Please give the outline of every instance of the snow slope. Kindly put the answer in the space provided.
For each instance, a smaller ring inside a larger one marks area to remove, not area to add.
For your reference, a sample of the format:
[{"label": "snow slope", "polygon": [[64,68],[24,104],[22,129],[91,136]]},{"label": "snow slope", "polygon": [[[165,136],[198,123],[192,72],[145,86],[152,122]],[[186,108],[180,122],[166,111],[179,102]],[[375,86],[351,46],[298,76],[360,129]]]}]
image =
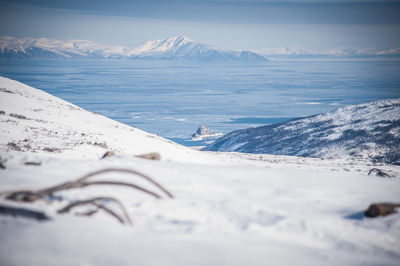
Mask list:
[{"label": "snow slope", "polygon": [[390,99],[356,105],[348,106],[325,113],[282,123],[240,130],[229,133],[208,146],[203,150],[222,151],[230,151],[254,153],[264,153],[312,157],[335,158],[356,157],[389,163],[400,164],[400,99]]},{"label": "snow slope", "polygon": [[218,48],[197,42],[195,42],[184,36],[174,37],[166,39],[149,41],[141,45],[132,47],[112,46],[97,43],[85,40],[60,40],[45,38],[26,38],[18,39],[6,36],[0,37],[0,57],[11,58],[118,58],[141,59],[183,60],[216,61],[266,62],[268,60],[262,56],[250,51],[237,51]]},{"label": "snow slope", "polygon": [[[41,188],[78,178],[89,172],[110,167],[133,169],[151,176],[175,195],[174,199],[155,199],[127,188],[101,186],[58,192],[59,201],[28,203],[15,203],[8,201],[0,193],[0,204],[43,210],[52,220],[43,222],[0,215],[0,265],[254,265],[397,265],[400,258],[400,213],[374,219],[364,218],[361,212],[373,202],[399,201],[400,189],[400,167],[357,159],[331,160],[259,154],[221,153],[195,151],[142,131],[89,112],[41,91],[9,79],[0,78],[1,129],[0,136],[0,156],[5,169],[0,169],[0,191]],[[70,202],[96,196],[110,196],[118,198],[125,206],[133,220],[134,226],[124,226],[103,212],[91,217],[83,217],[71,214],[57,214],[57,210]],[[113,180],[124,180],[153,188],[138,178],[122,174],[108,173],[101,177]],[[161,161],[144,160],[134,156],[145,152],[160,152]],[[396,178],[383,178],[367,174],[372,167],[378,167]],[[117,150],[117,156],[98,159],[107,150]],[[42,163],[39,165],[25,164],[28,162]]]},{"label": "snow slope", "polygon": [[6,78],[0,77],[0,117],[2,125],[0,132],[0,149],[4,151],[17,151],[38,154],[46,154],[50,153],[56,156],[76,158],[97,158],[109,149],[121,153],[136,155],[158,151],[163,158],[171,160],[201,160],[201,156],[195,155],[191,149],[185,149],[180,145],[168,140],[133,127],[120,123],[98,114],[85,111],[79,107],[39,90]]}]

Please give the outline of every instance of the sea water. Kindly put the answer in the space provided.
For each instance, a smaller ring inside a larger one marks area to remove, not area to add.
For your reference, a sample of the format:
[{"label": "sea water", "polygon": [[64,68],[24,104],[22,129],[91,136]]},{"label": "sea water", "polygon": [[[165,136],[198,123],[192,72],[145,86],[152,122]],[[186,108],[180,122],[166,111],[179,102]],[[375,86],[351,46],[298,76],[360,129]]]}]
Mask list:
[{"label": "sea water", "polygon": [[174,61],[124,60],[77,59],[64,60],[0,59],[0,75],[14,79],[50,93],[90,111],[98,113],[119,121],[173,140],[184,145],[191,146],[205,145],[207,141],[192,141],[191,136],[200,125],[205,125],[216,133],[226,133],[234,130],[280,122],[293,118],[312,115],[350,104],[355,104],[382,99],[400,97],[400,60],[354,59],[323,59],[273,60],[264,64],[237,64],[229,63],[207,64],[191,62]]}]

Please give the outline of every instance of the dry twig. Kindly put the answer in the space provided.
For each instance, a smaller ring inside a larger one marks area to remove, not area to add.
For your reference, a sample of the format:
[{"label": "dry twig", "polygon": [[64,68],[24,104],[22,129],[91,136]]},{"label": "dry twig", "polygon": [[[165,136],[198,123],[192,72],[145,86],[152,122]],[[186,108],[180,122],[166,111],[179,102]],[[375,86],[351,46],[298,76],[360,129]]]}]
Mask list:
[{"label": "dry twig", "polygon": [[97,207],[97,209],[81,214],[82,215],[86,215],[90,216],[97,212],[99,208],[100,209],[101,209],[115,218],[121,223],[124,224],[125,222],[123,218],[122,218],[116,213],[102,204],[101,202],[104,201],[112,201],[119,205],[119,206],[122,211],[126,221],[128,224],[132,224],[132,222],[127,212],[122,203],[118,200],[114,198],[108,197],[97,197],[92,199],[77,201],[71,203],[59,210],[57,212],[61,214],[69,212],[72,209],[79,206],[86,205],[93,205]]},{"label": "dry twig", "polygon": [[[25,190],[0,193],[0,195],[5,195],[5,199],[22,202],[34,202],[38,200],[49,198],[55,199],[59,198],[53,194],[60,191],[86,187],[94,185],[112,185],[129,187],[143,192],[157,198],[161,198],[160,194],[147,189],[141,186],[131,183],[119,181],[99,180],[101,181],[89,181],[91,177],[106,173],[117,172],[126,173],[141,177],[155,186],[169,197],[173,199],[173,195],[158,183],[148,176],[134,170],[119,168],[108,168],[96,171],[87,174],[74,181],[68,182],[38,190]],[[97,197],[91,199],[76,201],[69,204],[58,211],[58,213],[66,213],[76,207],[84,205],[92,205],[97,209],[86,211],[88,212],[77,214],[90,216],[96,213],[101,209],[116,219],[123,224],[133,224],[126,210],[121,202],[115,198],[107,197]],[[123,218],[103,203],[109,201],[116,203],[122,211]],[[36,215],[22,209],[20,210],[15,208],[10,212],[23,216]],[[0,213],[8,210],[6,209],[0,209]]]},{"label": "dry twig", "polygon": [[370,169],[370,170],[368,174],[369,175],[374,172],[376,172],[377,177],[378,176],[385,177],[391,177],[390,175],[386,173],[382,170],[377,168],[374,168]]}]

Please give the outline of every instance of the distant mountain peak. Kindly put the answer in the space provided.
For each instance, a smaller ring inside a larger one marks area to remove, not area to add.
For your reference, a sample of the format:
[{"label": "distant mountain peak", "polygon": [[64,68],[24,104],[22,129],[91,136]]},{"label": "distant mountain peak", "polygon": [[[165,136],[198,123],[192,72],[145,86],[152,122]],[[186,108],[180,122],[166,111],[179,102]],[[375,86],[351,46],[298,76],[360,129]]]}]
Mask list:
[{"label": "distant mountain peak", "polygon": [[177,37],[172,37],[176,39],[176,42],[193,42],[192,40],[184,35],[181,35]]},{"label": "distant mountain peak", "polygon": [[130,51],[130,56],[134,55],[138,55],[139,56],[144,53],[159,52],[165,52],[172,49],[182,46],[189,43],[193,43],[194,42],[182,34],[181,36],[177,37],[170,37],[166,39],[160,39],[148,41],[141,45],[132,49],[131,53]]}]

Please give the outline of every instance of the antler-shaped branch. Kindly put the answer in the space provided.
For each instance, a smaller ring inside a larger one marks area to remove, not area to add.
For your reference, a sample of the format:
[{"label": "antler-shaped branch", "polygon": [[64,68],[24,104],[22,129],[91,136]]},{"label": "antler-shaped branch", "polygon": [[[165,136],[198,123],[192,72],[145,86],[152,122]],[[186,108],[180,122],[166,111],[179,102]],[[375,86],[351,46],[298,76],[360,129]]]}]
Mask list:
[{"label": "antler-shaped branch", "polygon": [[6,196],[6,199],[16,201],[33,202],[37,200],[42,199],[47,196],[53,196],[54,193],[59,191],[85,187],[93,185],[112,185],[125,186],[133,188],[139,190],[156,198],[161,198],[161,196],[157,193],[132,183],[123,182],[117,181],[88,181],[89,178],[98,175],[105,173],[114,172],[121,172],[139,176],[151,183],[165,193],[168,197],[173,198],[173,195],[158,183],[152,179],[148,176],[137,171],[129,169],[117,168],[107,168],[93,172],[92,172],[81,177],[74,181],[65,183],[47,188],[35,191],[31,191],[27,190],[11,192]]},{"label": "antler-shaped branch", "polygon": [[[112,185],[129,187],[143,192],[157,198],[161,198],[160,194],[147,189],[141,186],[131,183],[119,181],[99,180],[101,181],[90,181],[89,178],[105,173],[114,172],[120,172],[135,175],[141,177],[155,186],[169,197],[173,199],[173,195],[158,183],[146,175],[131,169],[113,168],[106,168],[106,169],[95,171],[87,174],[74,181],[64,183],[47,188],[38,190],[25,190],[10,192],[2,192],[0,195],[5,195],[6,199],[15,201],[32,202],[48,197],[55,198],[54,193],[65,190],[85,187],[95,185]],[[58,213],[65,213],[76,207],[83,205],[92,205],[97,208],[81,214],[89,216],[95,214],[101,209],[116,219],[122,224],[126,223],[133,224],[126,210],[121,202],[114,198],[108,197],[97,197],[91,199],[76,201],[69,204],[58,211]],[[13,209],[10,212],[10,208],[5,209],[3,208],[0,213],[5,212],[15,215],[33,216],[31,212],[25,210]],[[122,217],[102,203],[105,201],[112,201],[118,204],[124,216]]]}]

